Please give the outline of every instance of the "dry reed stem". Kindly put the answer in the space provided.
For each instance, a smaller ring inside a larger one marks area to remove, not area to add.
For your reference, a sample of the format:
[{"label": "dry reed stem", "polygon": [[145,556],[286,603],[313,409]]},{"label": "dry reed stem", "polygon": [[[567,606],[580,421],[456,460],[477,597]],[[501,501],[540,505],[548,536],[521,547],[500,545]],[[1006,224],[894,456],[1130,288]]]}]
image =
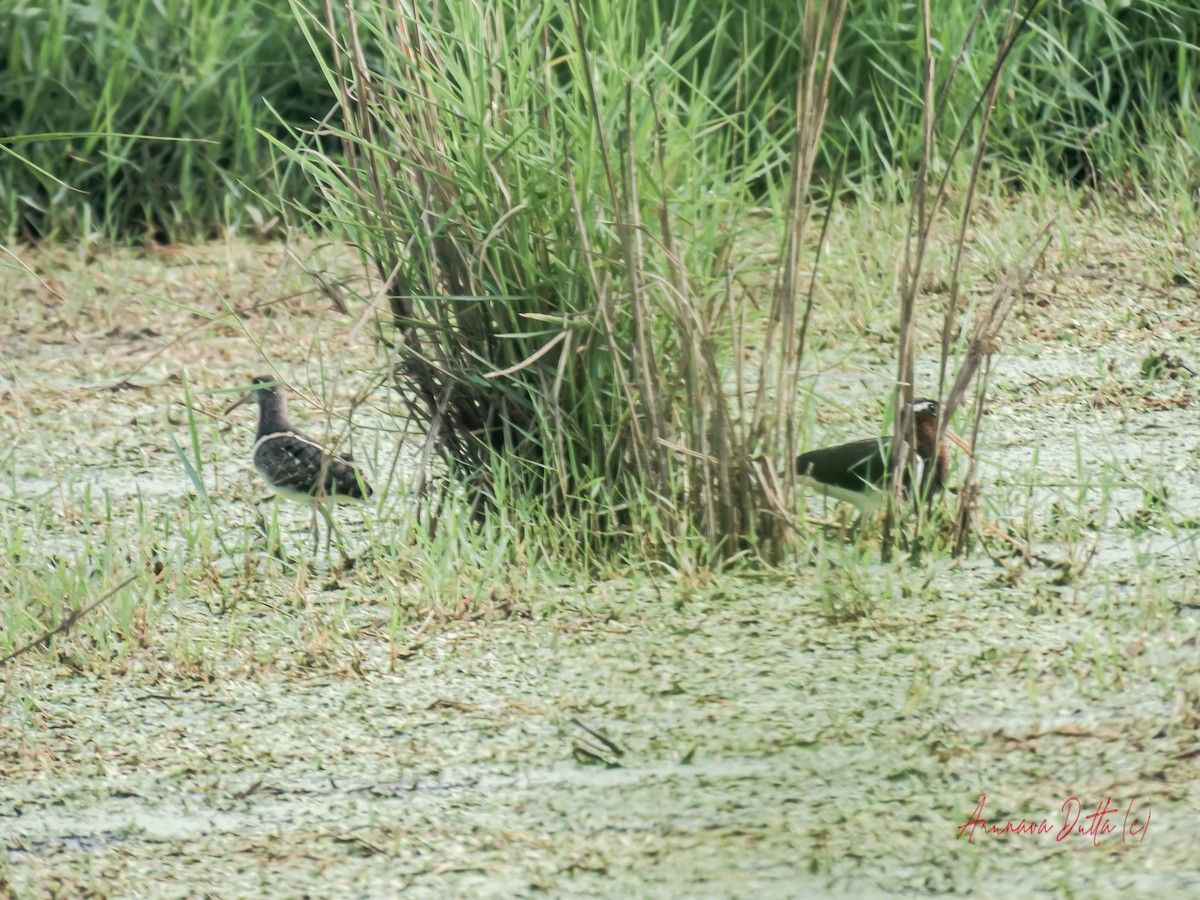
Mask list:
[{"label": "dry reed stem", "polygon": [[19,647],[6,656],[0,659],[0,666],[5,665],[22,655],[39,646],[46,644],[55,636],[69,630],[81,619],[93,610],[112,597],[135,580],[136,575],[131,575],[107,591],[90,604],[78,608],[72,611],[56,626],[46,631],[36,638]]},{"label": "dry reed stem", "polygon": [[[900,313],[900,335],[893,414],[892,479],[883,531],[882,557],[890,558],[894,535],[896,510],[905,472],[915,463],[915,438],[911,418],[904,415],[914,400],[915,347],[913,314],[933,225],[945,196],[953,162],[962,147],[975,116],[982,111],[962,217],[958,228],[949,295],[943,318],[938,379],[939,418],[938,447],[953,414],[983,358],[980,346],[972,343],[948,398],[943,396],[958,299],[959,278],[967,228],[973,211],[974,198],[986,148],[988,127],[994,110],[1003,65],[1041,0],[1035,0],[1019,22],[1015,22],[1020,0],[1012,0],[1004,36],[988,80],[959,132],[931,205],[927,201],[927,188],[934,129],[945,108],[951,83],[982,15],[984,0],[980,0],[935,106],[933,100],[933,67],[930,0],[922,0],[923,78],[924,109],[922,155],[910,213],[905,253]],[[977,321],[976,336],[990,335],[986,345],[993,348],[1012,302],[1008,275],[995,292],[983,324]],[[917,504],[918,529],[924,506]],[[907,423],[909,434],[902,433]]]},{"label": "dry reed stem", "polygon": [[[329,41],[344,127],[325,131],[343,141],[345,163],[314,151],[364,225],[361,250],[380,278],[373,297],[390,300],[393,334],[377,329],[389,351],[391,379],[411,417],[428,429],[417,475],[420,495],[424,496],[435,454],[485,482],[489,448],[509,452],[539,469],[561,503],[576,489],[570,421],[558,400],[574,381],[573,356],[602,341],[612,362],[610,388],[626,413],[601,427],[602,474],[623,479],[650,502],[667,540],[681,539],[693,527],[702,533],[714,560],[743,553],[752,535],[766,552],[782,546],[778,493],[756,475],[762,446],[793,456],[796,380],[812,308],[817,266],[809,273],[803,325],[796,327],[809,193],[818,143],[825,118],[847,0],[806,0],[795,109],[797,117],[785,240],[786,252],[762,338],[747,339],[745,310],[734,311],[736,346],[764,345],[752,408],[746,411],[747,366],[743,352],[736,361],[737,400],[728,396],[713,335],[721,315],[696,304],[666,200],[656,204],[656,222],[643,221],[642,161],[633,140],[635,83],[625,83],[619,143],[612,140],[579,0],[569,4],[581,104],[592,125],[616,248],[590,246],[594,231],[576,184],[570,143],[561,151],[568,199],[593,308],[541,339],[519,345],[519,354],[497,357],[495,335],[520,331],[506,306],[484,302],[506,278],[503,246],[527,207],[505,181],[503,166],[489,158],[481,172],[500,207],[481,233],[453,217],[460,198],[453,140],[434,89],[444,67],[438,48],[424,41],[423,14],[416,4],[383,8],[375,38],[400,48],[393,69],[370,72],[363,44],[369,24],[348,0],[335,13],[334,0],[325,0],[323,29]],[[667,183],[663,119],[652,95],[654,156],[651,163]],[[504,118],[506,95],[497,89],[488,117]],[[727,265],[732,237],[712,265]],[[817,247],[817,265],[830,223],[827,215]],[[725,309],[735,309],[728,273]],[[489,11],[483,27],[499,26]],[[536,77],[552,80],[547,64]]]}]

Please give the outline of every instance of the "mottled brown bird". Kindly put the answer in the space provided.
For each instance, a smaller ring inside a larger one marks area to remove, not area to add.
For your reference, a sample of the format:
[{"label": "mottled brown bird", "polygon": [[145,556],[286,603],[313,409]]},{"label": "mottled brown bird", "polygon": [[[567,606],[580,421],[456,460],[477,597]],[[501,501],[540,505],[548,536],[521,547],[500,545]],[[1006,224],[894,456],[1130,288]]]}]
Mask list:
[{"label": "mottled brown bird", "polygon": [[252,457],[254,466],[263,479],[279,495],[288,499],[316,505],[332,530],[333,524],[326,506],[344,499],[364,500],[374,493],[361,470],[350,457],[337,455],[319,442],[305,435],[289,421],[283,387],[272,377],[260,376],[253,379],[251,391],[229,406],[227,413],[254,398],[258,405],[259,417]]}]

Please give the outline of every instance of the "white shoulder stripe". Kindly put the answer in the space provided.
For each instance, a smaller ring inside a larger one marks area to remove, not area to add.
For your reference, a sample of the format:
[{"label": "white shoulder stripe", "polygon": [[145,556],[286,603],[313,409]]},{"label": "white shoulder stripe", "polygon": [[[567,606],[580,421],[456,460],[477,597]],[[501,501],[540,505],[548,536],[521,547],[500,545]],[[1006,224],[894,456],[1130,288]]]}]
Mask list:
[{"label": "white shoulder stripe", "polygon": [[265,435],[257,440],[252,449],[252,454],[257,454],[260,448],[267,442],[278,439],[290,439],[308,446],[323,454],[333,455],[328,449],[319,443],[296,432],[292,431],[285,431]]}]

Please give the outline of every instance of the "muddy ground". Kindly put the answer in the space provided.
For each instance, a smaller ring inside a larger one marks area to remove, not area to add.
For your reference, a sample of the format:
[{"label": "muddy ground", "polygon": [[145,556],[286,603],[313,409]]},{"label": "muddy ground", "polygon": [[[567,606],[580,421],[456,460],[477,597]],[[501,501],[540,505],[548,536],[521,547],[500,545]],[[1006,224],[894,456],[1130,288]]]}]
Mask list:
[{"label": "muddy ground", "polygon": [[[315,397],[343,410],[373,359],[368,330],[333,315],[276,246],[233,243],[162,254],[41,250],[22,254],[41,276],[8,276],[1,299],[10,325],[0,339],[0,528],[4,554],[4,639],[10,648],[58,622],[72,604],[134,573],[138,580],[53,642],[0,668],[0,890],[16,896],[521,896],[536,895],[743,897],[1044,892],[1066,896],[1196,896],[1200,889],[1200,384],[1200,300],[1195,240],[1171,239],[1134,220],[1066,211],[1059,241],[1014,319],[996,368],[978,453],[984,496],[980,533],[1002,530],[1028,543],[1025,561],[1006,538],[983,540],[961,561],[940,553],[881,565],[876,547],[813,529],[813,547],[779,571],[708,577],[639,567],[593,583],[488,568],[487,557],[433,561],[394,538],[405,494],[403,450],[394,469],[395,425],[382,398],[356,413],[353,451],[387,487],[376,506],[338,513],[361,564],[344,575],[322,554],[293,569],[269,557],[253,524],[259,489],[248,462],[253,417],[217,415],[230,395],[209,394],[267,369],[259,345],[297,388],[296,417],[326,423]],[[870,399],[891,376],[894,335],[874,332],[872,307],[826,315],[860,324],[859,338],[824,341],[814,389],[837,400],[813,427],[813,441],[860,436],[879,421]],[[270,509],[287,546],[305,554],[304,512]],[[1045,822],[1041,835],[965,829],[982,800],[990,823]]]}]

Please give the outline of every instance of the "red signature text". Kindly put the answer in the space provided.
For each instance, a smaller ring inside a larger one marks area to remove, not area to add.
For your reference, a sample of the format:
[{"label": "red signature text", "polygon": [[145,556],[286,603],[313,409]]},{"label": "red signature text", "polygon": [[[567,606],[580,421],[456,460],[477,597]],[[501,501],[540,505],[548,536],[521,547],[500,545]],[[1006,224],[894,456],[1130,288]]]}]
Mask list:
[{"label": "red signature text", "polygon": [[1085,807],[1079,797],[1071,796],[1060,807],[1062,821],[1053,821],[1049,818],[995,821],[987,819],[985,815],[986,795],[982,795],[969,819],[957,828],[956,841],[965,837],[972,843],[976,834],[994,836],[1009,834],[1039,836],[1053,834],[1055,842],[1061,842],[1069,838],[1090,838],[1093,845],[1097,847],[1102,839],[1112,836],[1113,841],[1141,843],[1145,838],[1151,818],[1151,810],[1146,809],[1144,821],[1134,814],[1134,800],[1131,799],[1123,811],[1108,797],[1091,812],[1084,814]]}]

